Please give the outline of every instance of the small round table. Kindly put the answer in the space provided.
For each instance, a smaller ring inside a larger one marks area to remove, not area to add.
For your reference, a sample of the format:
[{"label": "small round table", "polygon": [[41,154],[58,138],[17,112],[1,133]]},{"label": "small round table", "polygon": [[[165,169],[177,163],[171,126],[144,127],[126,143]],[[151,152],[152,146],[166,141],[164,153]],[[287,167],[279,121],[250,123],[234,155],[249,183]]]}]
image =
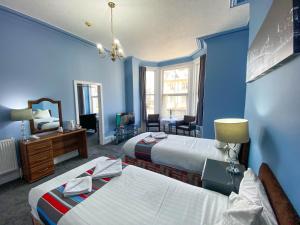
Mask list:
[{"label": "small round table", "polygon": [[172,126],[176,125],[176,121],[178,121],[180,120],[174,117],[169,118],[167,116],[166,118],[162,118],[161,121],[161,123],[163,127],[163,131],[166,132],[166,125],[168,128],[168,133],[172,133]]}]

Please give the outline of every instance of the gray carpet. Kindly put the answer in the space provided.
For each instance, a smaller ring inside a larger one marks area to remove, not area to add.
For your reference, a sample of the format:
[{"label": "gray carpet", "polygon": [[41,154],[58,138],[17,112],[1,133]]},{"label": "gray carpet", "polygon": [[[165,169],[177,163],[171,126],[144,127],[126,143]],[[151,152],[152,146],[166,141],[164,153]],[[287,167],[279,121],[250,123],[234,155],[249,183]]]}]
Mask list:
[{"label": "gray carpet", "polygon": [[88,159],[83,159],[79,157],[73,158],[58,164],[55,167],[55,174],[52,175],[32,184],[29,184],[22,180],[17,180],[0,186],[0,225],[31,225],[30,208],[28,202],[28,194],[31,188],[36,186],[59,175],[64,173],[89,161],[100,156],[119,157],[123,157],[121,150],[122,144],[116,145],[109,144],[104,146],[95,145],[94,141],[89,141],[89,155]]}]

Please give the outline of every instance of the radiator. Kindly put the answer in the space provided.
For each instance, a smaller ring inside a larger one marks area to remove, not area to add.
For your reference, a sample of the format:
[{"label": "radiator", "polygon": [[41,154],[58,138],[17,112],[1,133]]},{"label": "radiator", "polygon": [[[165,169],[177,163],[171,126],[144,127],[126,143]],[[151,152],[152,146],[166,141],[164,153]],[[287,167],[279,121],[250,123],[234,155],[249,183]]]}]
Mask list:
[{"label": "radiator", "polygon": [[18,169],[18,165],[16,151],[15,140],[11,138],[11,139],[0,140],[0,175],[8,173],[14,171]]}]

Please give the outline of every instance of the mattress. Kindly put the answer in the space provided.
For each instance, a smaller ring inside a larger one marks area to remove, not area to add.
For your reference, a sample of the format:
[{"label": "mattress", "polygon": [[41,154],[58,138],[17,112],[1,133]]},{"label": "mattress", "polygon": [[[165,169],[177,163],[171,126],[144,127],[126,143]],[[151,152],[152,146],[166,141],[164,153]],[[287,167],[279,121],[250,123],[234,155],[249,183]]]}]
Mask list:
[{"label": "mattress", "polygon": [[[192,225],[200,225],[215,224],[221,220],[222,214],[228,207],[228,197],[221,194],[187,184],[159,174],[133,166],[127,166],[123,171],[122,175],[114,178],[104,186],[84,201],[74,207],[61,218],[58,223],[60,225],[85,225],[89,224],[98,225],[114,225],[118,224],[127,225],[183,225],[187,224]],[[40,197],[54,188],[63,184],[69,179],[74,178],[95,165],[95,159],[83,165],[53,179],[32,189],[29,194],[29,203],[32,209],[32,214],[36,216],[36,209],[37,203]]]},{"label": "mattress", "polygon": [[[172,167],[177,169],[195,173],[201,174],[206,160],[208,158],[221,161],[225,161],[226,156],[225,152],[215,147],[215,140],[209,139],[198,138],[186,136],[172,135],[168,135],[167,138],[160,141],[153,146],[151,152],[151,158],[153,163]],[[150,131],[136,136],[127,141],[123,146],[123,150],[126,155],[132,158],[136,158],[135,153],[135,147],[138,142],[144,138],[150,135]]]}]

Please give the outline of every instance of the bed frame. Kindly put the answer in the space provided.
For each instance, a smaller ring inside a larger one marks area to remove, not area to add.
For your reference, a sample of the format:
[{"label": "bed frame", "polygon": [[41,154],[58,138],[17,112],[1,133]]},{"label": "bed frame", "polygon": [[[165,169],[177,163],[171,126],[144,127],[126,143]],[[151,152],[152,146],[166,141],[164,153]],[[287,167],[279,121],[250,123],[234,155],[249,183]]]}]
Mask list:
[{"label": "bed frame", "polygon": [[[263,163],[260,168],[259,173],[259,177],[261,180],[263,184],[272,207],[275,215],[277,219],[278,225],[299,225],[300,223],[300,218],[280,185],[278,181],[271,170],[267,164]],[[33,225],[43,225],[36,219],[32,216]]]},{"label": "bed frame", "polygon": [[260,168],[259,173],[259,177],[262,182],[275,215],[277,219],[278,224],[281,225],[300,225],[300,218],[296,211],[283,190],[275,176],[269,167],[266,163],[263,163]]},{"label": "bed frame", "polygon": [[178,180],[189,184],[201,187],[201,174],[193,173],[176,169],[171,167],[166,166],[159,164],[155,164],[155,163],[139,159],[132,158],[127,156],[125,156],[125,163],[132,165],[161,174]]},{"label": "bed frame", "polygon": [[[202,186],[201,181],[201,171],[198,172],[200,173],[194,173],[181,170],[177,169],[167,166],[159,164],[158,164],[140,159],[132,158],[128,156],[125,156],[125,163],[146,169],[158,173],[162,174],[189,184],[197,186]],[[243,164],[247,169],[248,167],[248,163],[250,144],[250,140],[247,144],[242,144],[240,152],[238,157],[240,164]]]}]

